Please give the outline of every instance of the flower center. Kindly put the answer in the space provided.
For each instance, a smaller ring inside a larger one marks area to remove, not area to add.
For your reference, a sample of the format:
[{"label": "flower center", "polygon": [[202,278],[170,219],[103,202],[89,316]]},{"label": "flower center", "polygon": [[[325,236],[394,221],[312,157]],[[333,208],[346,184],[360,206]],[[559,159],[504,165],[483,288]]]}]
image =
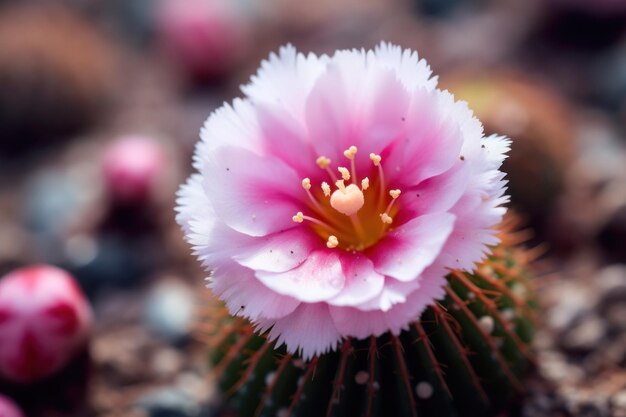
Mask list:
[{"label": "flower center", "polygon": [[331,168],[331,159],[321,155],[316,161],[318,166],[327,172],[331,182],[337,187],[333,192],[328,182],[322,182],[319,188],[313,189],[310,178],[302,179],[302,186],[308,196],[311,215],[299,212],[291,219],[297,223],[302,223],[306,220],[317,234],[325,240],[328,248],[341,248],[347,250],[363,250],[378,242],[393,223],[393,216],[397,210],[395,203],[402,191],[394,188],[387,193],[381,155],[370,153],[370,159],[376,170],[371,182],[368,177],[364,177],[359,183],[355,165],[356,147],[352,146],[343,153],[350,162],[350,169],[343,167],[336,168],[342,178],[340,180]]}]

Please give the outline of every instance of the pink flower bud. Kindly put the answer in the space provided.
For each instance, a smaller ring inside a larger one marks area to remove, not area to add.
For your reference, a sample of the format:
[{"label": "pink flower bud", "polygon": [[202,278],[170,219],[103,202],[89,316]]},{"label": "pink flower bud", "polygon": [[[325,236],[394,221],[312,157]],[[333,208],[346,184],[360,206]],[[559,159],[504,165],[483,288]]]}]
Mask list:
[{"label": "pink flower bud", "polygon": [[244,20],[230,0],[160,0],[157,16],[157,30],[165,51],[193,78],[204,81],[223,76],[235,66],[241,56],[245,39],[244,33],[245,29]]},{"label": "pink flower bud", "polygon": [[0,417],[24,417],[24,415],[14,402],[8,398],[0,395]]},{"label": "pink flower bud", "polygon": [[66,365],[75,353],[86,341],[91,320],[91,312],[88,302],[72,277],[64,271],[55,267],[44,265],[40,265],[17,269],[0,279],[0,357],[0,376],[14,382],[29,383],[42,379],[54,373]]},{"label": "pink flower bud", "polygon": [[106,188],[113,199],[122,203],[140,203],[151,197],[158,185],[160,173],[166,159],[164,151],[156,141],[146,137],[132,135],[119,138],[109,145],[105,152],[103,163],[103,171]]}]

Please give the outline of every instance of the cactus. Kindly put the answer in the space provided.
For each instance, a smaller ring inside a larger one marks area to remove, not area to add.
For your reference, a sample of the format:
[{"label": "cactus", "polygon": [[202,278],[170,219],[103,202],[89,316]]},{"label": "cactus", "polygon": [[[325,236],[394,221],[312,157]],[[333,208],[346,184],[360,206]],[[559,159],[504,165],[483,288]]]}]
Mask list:
[{"label": "cactus", "polygon": [[93,24],[58,2],[45,2],[41,4],[30,4],[33,2],[4,2],[0,20],[0,118],[0,152],[30,152],[39,145],[53,144],[55,139],[63,140],[98,121],[109,107],[115,95],[118,82],[116,76],[116,59],[114,47],[95,29]]},{"label": "cactus", "polygon": [[508,219],[502,227],[502,244],[494,249],[492,255],[472,273],[453,271],[449,274],[445,299],[429,307],[420,318],[399,335],[389,333],[363,340],[346,338],[337,350],[305,361],[255,331],[245,319],[230,316],[224,307],[215,302],[209,302],[203,307],[197,335],[210,346],[210,358],[228,409],[239,417],[364,416],[489,416],[504,408],[524,387],[521,379],[532,360],[529,344],[532,338],[535,306],[529,291],[530,273],[528,265],[535,255],[534,251],[517,248],[521,233],[511,233],[515,221]]}]

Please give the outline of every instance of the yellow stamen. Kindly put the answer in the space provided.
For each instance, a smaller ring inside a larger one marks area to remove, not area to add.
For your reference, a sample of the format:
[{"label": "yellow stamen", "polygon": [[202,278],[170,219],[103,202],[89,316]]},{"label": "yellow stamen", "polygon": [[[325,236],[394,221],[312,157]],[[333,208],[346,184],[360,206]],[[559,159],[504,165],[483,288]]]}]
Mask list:
[{"label": "yellow stamen", "polygon": [[389,213],[394,204],[396,200],[400,195],[401,194],[401,190],[397,189],[393,190],[390,190],[389,193],[392,198],[392,201],[390,202],[385,210],[385,213]]},{"label": "yellow stamen", "polygon": [[310,216],[305,215],[301,212],[299,212],[294,216],[293,215],[292,220],[297,223],[301,223],[305,220],[309,221],[318,225],[326,229],[330,232],[335,233],[337,233],[336,229],[332,226],[327,223],[317,219]]},{"label": "yellow stamen", "polygon": [[392,224],[393,220],[387,213],[383,213],[381,214],[380,215],[381,221],[385,224]]},{"label": "yellow stamen", "polygon": [[304,220],[304,216],[302,212],[297,212],[297,214],[296,215],[292,217],[292,220],[297,223],[302,223]]},{"label": "yellow stamen", "polygon": [[325,196],[330,196],[331,189],[328,183],[324,182],[322,182],[321,187]]},{"label": "yellow stamen", "polygon": [[353,160],[357,152],[357,147],[355,146],[350,146],[349,149],[345,150],[344,152],[344,156],[349,159],[352,160]]},{"label": "yellow stamen", "polygon": [[342,176],[343,180],[347,181],[351,179],[350,173],[348,169],[344,167],[338,167],[337,169],[340,173]]},{"label": "yellow stamen", "polygon": [[325,169],[330,166],[331,161],[330,159],[324,156],[321,156],[317,158],[316,162],[319,167],[323,169]]},{"label": "yellow stamen", "polygon": [[336,236],[332,235],[328,238],[326,245],[329,248],[334,248],[338,246],[339,242]]},{"label": "yellow stamen", "polygon": [[[366,177],[358,178],[356,168],[357,146],[351,146],[342,153],[350,162],[350,166],[332,166],[330,159],[325,156],[319,156],[316,160],[316,164],[327,172],[331,180],[321,182],[320,187],[325,199],[330,197],[328,202],[321,201],[322,193],[311,191],[312,183],[310,178],[302,178],[301,185],[306,192],[311,202],[307,204],[307,209],[311,209],[315,217],[311,217],[299,212],[291,218],[297,223],[302,223],[306,220],[314,224],[314,231],[326,240],[326,246],[331,249],[340,247],[349,251],[358,251],[366,249],[374,244],[379,240],[394,221],[392,217],[397,211],[392,209],[396,201],[402,192],[398,189],[387,189],[382,166],[382,157],[378,154],[371,153],[369,157],[378,172],[374,182],[370,185],[370,178]],[[372,187],[377,188],[372,195],[367,196],[374,200],[365,204],[365,191]],[[375,222],[375,217],[378,212],[381,223]],[[350,222],[346,222],[340,213],[350,218]],[[362,208],[367,213],[361,213]]]}]

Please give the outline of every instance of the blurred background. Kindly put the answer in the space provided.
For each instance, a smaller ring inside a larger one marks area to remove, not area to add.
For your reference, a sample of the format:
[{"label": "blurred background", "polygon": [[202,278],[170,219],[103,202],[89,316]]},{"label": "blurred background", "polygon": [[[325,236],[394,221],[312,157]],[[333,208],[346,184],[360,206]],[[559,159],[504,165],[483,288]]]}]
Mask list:
[{"label": "blurred background", "polygon": [[[215,392],[202,343],[192,338],[194,307],[203,293],[203,273],[174,221],[175,191],[191,170],[191,157],[201,124],[213,109],[241,94],[239,90],[269,52],[288,42],[305,52],[330,53],[338,48],[371,48],[383,40],[418,50],[440,77],[440,85],[468,102],[488,131],[513,138],[513,149],[504,169],[509,173],[512,204],[529,230],[529,245],[544,254],[538,263],[537,293],[545,311],[537,339],[538,363],[528,386],[528,393],[511,416],[626,416],[626,75],[626,0],[45,0],[0,0],[0,277],[22,266],[44,263],[59,266],[75,277],[94,311],[88,342],[59,371],[25,384],[0,374],[0,394],[23,409],[26,416],[171,417],[217,416]],[[11,344],[0,318],[0,344]]]}]

